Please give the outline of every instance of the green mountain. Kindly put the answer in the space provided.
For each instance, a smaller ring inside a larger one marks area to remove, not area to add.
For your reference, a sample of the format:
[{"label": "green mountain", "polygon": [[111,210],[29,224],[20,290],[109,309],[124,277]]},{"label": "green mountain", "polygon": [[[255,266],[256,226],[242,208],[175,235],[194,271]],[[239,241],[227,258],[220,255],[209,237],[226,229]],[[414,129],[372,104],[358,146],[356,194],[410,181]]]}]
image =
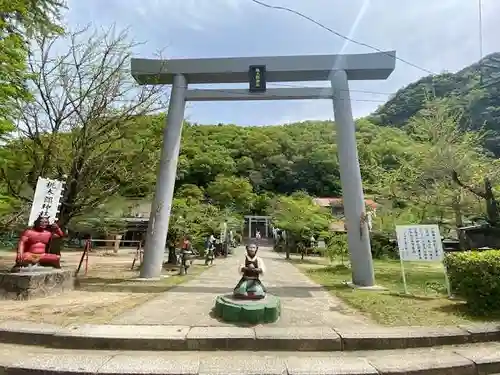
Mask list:
[{"label": "green mountain", "polygon": [[408,120],[422,109],[426,101],[433,98],[445,100],[451,105],[463,111],[463,115],[461,119],[461,128],[470,130],[483,129],[488,131],[484,146],[496,155],[500,157],[500,53],[495,53],[485,57],[480,61],[465,68],[455,73],[445,73],[437,75],[429,75],[399,90],[389,101],[379,108],[370,117],[371,122],[383,126],[403,127]]}]

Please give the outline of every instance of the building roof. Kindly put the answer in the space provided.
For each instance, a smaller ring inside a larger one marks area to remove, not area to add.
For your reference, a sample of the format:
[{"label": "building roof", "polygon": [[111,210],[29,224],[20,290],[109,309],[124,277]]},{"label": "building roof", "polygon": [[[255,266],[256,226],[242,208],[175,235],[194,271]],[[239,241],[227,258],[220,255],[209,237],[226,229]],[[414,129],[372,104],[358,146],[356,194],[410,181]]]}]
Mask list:
[{"label": "building roof", "polygon": [[[327,197],[322,197],[320,198],[315,198],[313,199],[316,204],[322,207],[331,207],[329,206],[338,207],[342,207],[343,205],[343,199],[341,198]],[[370,207],[375,209],[378,205],[376,202],[370,199],[365,199],[365,205]]]},{"label": "building roof", "polygon": [[335,232],[345,232],[345,224],[343,220],[335,222],[330,223],[329,228],[330,231]]}]

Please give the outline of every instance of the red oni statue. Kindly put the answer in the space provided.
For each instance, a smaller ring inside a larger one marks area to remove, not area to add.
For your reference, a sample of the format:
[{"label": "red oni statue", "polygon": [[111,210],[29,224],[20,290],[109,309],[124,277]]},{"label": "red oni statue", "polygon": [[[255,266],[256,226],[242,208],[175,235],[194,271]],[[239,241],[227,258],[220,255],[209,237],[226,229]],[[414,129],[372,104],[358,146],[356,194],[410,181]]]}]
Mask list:
[{"label": "red oni statue", "polygon": [[22,267],[30,265],[37,265],[58,268],[60,268],[60,255],[48,253],[51,239],[55,237],[64,237],[64,233],[57,224],[50,225],[47,217],[39,217],[34,223],[33,227],[25,230],[22,234],[19,243],[17,252],[16,265]]}]

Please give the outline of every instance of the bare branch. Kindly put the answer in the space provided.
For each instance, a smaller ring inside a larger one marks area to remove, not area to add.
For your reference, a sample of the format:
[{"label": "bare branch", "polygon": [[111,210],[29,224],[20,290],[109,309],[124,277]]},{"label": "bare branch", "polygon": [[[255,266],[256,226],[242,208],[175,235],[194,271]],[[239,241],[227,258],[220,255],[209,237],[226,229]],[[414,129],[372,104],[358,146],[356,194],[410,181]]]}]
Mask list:
[{"label": "bare branch", "polygon": [[458,174],[454,169],[452,172],[452,179],[457,185],[466,190],[469,191],[479,197],[487,200],[487,196],[485,192],[472,186],[467,185],[465,184],[459,179]]},{"label": "bare branch", "polygon": [[[33,77],[30,86],[34,94],[34,101],[19,103],[20,118],[18,125],[19,137],[16,144],[23,151],[23,157],[29,160],[24,165],[26,176],[22,184],[34,187],[39,176],[52,177],[67,175],[66,188],[62,209],[63,221],[80,214],[118,192],[122,183],[133,183],[145,160],[143,145],[133,143],[138,120],[166,108],[166,89],[160,85],[138,86],[131,75],[129,69],[132,50],[139,44],[129,39],[126,29],[122,32],[113,27],[105,30],[91,31],[89,26],[62,37],[38,37],[35,51],[30,56],[29,66]],[[14,172],[4,171],[1,177],[8,181],[13,181]],[[61,51],[62,44],[70,45]],[[18,186],[6,184],[16,190]]]}]

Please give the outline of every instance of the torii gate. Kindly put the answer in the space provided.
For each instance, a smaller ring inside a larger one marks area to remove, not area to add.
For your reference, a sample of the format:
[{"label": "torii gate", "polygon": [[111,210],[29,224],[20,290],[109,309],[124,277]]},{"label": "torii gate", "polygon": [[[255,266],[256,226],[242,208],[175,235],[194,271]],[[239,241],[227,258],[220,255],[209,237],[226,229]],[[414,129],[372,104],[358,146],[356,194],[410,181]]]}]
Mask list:
[{"label": "torii gate", "polygon": [[[395,51],[377,53],[345,55],[323,55],[186,59],[165,60],[153,59],[131,59],[131,73],[139,84],[163,84],[172,85],[166,125],[163,132],[163,143],[154,199],[152,205],[146,240],[143,263],[140,274],[141,278],[160,278],[172,204],[186,101],[282,100],[299,99],[329,99],[333,101],[334,116],[336,127],[338,154],[345,215],[347,223],[349,252],[352,269],[352,281],[355,286],[372,287],[375,281],[368,228],[364,220],[365,214],[364,197],[356,143],[355,126],[352,114],[348,80],[379,80],[388,78],[395,68]],[[331,81],[331,88],[308,87],[266,89],[266,82],[326,81]],[[250,83],[249,89],[188,89],[188,84]]]}]

